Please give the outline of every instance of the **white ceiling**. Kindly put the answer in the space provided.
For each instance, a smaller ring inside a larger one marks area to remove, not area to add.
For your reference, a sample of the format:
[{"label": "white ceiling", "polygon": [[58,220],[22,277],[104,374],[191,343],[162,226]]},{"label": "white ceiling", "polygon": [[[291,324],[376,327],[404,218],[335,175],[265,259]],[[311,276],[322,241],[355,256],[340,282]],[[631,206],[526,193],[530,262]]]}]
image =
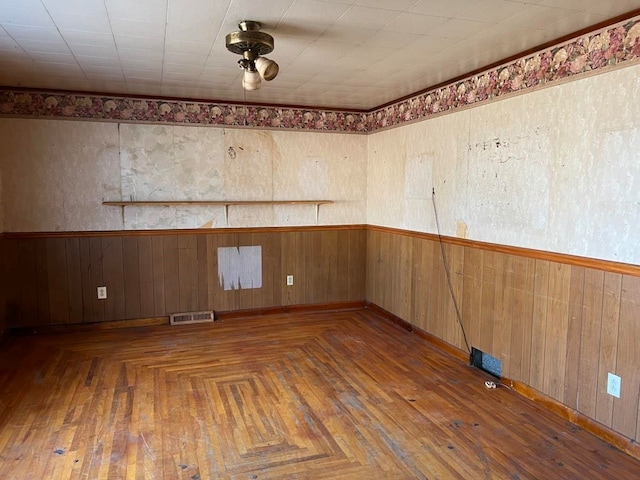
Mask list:
[{"label": "white ceiling", "polygon": [[[0,85],[153,96],[358,109],[369,109],[466,73],[570,33],[640,8],[640,0],[307,0],[0,0]],[[275,36],[275,50],[268,56],[280,64],[280,75],[257,91],[244,93],[237,61],[240,57],[225,50],[225,34],[237,30],[237,23],[244,19],[262,22],[263,30]]]}]

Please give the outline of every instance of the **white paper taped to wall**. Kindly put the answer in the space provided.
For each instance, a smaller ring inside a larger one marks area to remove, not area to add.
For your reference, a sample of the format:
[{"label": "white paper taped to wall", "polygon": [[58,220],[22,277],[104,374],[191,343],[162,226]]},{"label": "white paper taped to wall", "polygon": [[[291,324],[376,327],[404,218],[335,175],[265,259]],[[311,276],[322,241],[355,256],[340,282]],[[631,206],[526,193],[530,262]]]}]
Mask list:
[{"label": "white paper taped to wall", "polygon": [[262,288],[262,267],[261,246],[243,246],[241,247],[218,247],[218,272],[220,285],[225,290],[250,289]]}]

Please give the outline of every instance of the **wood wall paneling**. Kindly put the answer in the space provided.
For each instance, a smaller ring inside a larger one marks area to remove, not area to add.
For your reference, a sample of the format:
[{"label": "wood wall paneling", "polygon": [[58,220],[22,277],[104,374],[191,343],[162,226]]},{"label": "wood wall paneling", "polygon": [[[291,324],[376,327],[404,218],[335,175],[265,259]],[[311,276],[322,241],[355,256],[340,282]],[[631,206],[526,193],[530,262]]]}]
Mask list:
[{"label": "wood wall paneling", "polygon": [[152,237],[152,260],[153,276],[154,316],[161,316],[166,315],[165,286],[164,259],[164,237],[159,235]]},{"label": "wood wall paneling", "polygon": [[46,240],[46,246],[47,250],[46,259],[46,269],[49,301],[50,323],[55,324],[63,324],[69,322],[68,282],[67,273],[66,242],[64,238],[51,238]]},{"label": "wood wall paneling", "polygon": [[538,390],[544,392],[544,370],[546,333],[548,308],[549,274],[550,262],[543,260],[537,260],[535,269],[534,280],[534,292],[531,343],[530,371],[529,384]]},{"label": "wood wall paneling", "polygon": [[197,237],[194,235],[180,235],[178,238],[178,255],[179,309],[180,312],[198,311],[199,303],[198,297],[199,291],[198,283],[199,279],[198,270],[198,252]]},{"label": "wood wall paneling", "polygon": [[549,286],[549,297],[546,328],[545,351],[545,366],[543,380],[543,391],[556,400],[560,401],[564,400],[565,375],[567,352],[567,341],[570,283],[571,266],[554,262],[550,265]]},{"label": "wood wall paneling", "polygon": [[141,304],[142,300],[141,295],[140,253],[138,247],[138,237],[129,236],[122,239],[123,259],[123,273],[125,308],[125,318],[129,319],[134,318],[143,318]]},{"label": "wood wall paneling", "polygon": [[514,257],[512,264],[514,273],[513,280],[513,298],[511,322],[511,337],[510,358],[508,375],[512,379],[528,383],[530,370],[532,321],[533,317],[533,295],[535,260],[523,257]]},{"label": "wood wall paneling", "polygon": [[578,399],[578,410],[595,419],[598,373],[598,365],[600,346],[600,333],[601,329],[604,279],[604,271],[586,270],[585,275],[583,310],[583,318],[581,336],[580,361]]},{"label": "wood wall paneling", "polygon": [[97,287],[105,285],[104,277],[103,258],[103,245],[101,237],[91,237],[89,240],[89,258],[86,267],[90,274],[90,284],[87,291],[92,307],[90,322],[100,322],[105,320],[105,301],[97,299]]},{"label": "wood wall paneling", "polygon": [[598,382],[596,404],[596,413],[595,420],[607,426],[612,427],[613,404],[614,397],[607,393],[607,381],[609,372],[615,373],[616,369],[621,299],[622,275],[615,273],[605,272],[604,284],[600,340],[600,346],[598,368]]},{"label": "wood wall paneling", "polygon": [[565,365],[565,375],[564,396],[563,403],[577,410],[577,408],[580,362],[580,355],[582,328],[584,293],[585,267],[571,266],[571,277],[570,282],[566,356]]},{"label": "wood wall paneling", "polygon": [[[323,304],[364,301],[366,272],[366,233],[363,227],[349,228],[330,228],[282,232],[270,231],[167,233],[143,235],[126,232],[115,234],[28,236],[21,238],[2,238],[2,256],[11,260],[3,263],[4,278],[12,279],[2,293],[3,321],[9,319],[12,327],[37,326],[161,317],[177,312],[207,310],[226,311],[279,307],[284,305]],[[225,290],[218,277],[217,252],[219,247],[235,247],[260,246],[262,250],[262,288]],[[97,300],[98,286],[107,286],[107,300]],[[286,274],[294,274],[294,286],[286,287]]]},{"label": "wood wall paneling", "polygon": [[[599,264],[591,262],[560,262],[553,259],[516,255],[512,252],[466,246],[463,254],[458,253],[455,243],[444,247],[456,296],[462,305],[462,318],[470,344],[503,360],[503,376],[521,382],[636,441],[640,434],[640,304],[640,276],[599,268]],[[414,235],[377,227],[369,230],[367,235],[367,301],[382,308],[461,350],[465,349],[451,304],[438,238]],[[606,393],[607,372],[617,373],[622,379],[622,395],[619,400]],[[411,295],[407,300],[405,285],[410,287]],[[400,250],[410,261],[400,260]],[[409,243],[393,237],[411,238]]]},{"label": "wood wall paneling", "polygon": [[36,263],[35,282],[37,294],[37,320],[46,319],[46,323],[50,323],[50,300],[49,283],[47,253],[47,239],[40,238],[35,241],[35,255]]},{"label": "wood wall paneling", "polygon": [[483,258],[483,250],[471,248],[465,248],[464,276],[462,302],[462,320],[470,346],[475,346],[479,345],[481,330],[482,300]]},{"label": "wood wall paneling", "polygon": [[123,237],[103,237],[102,241],[103,255],[103,270],[105,286],[107,286],[107,298],[103,300],[105,307],[105,320],[109,321],[125,319],[126,315],[124,272]]},{"label": "wood wall paneling", "polygon": [[13,298],[12,307],[8,313],[11,317],[9,319],[12,325],[13,316],[15,316],[15,324],[21,326],[25,326],[33,322],[37,321],[39,313],[38,310],[38,283],[33,280],[37,278],[37,269],[36,242],[20,241],[10,241],[15,250],[10,254],[9,261],[12,266],[13,274],[9,274],[10,278],[16,279],[19,286],[19,290],[14,290],[10,298]]},{"label": "wood wall paneling", "polygon": [[621,377],[621,397],[613,399],[613,428],[629,437],[638,439],[639,427],[638,422],[639,418],[638,414],[640,391],[640,277],[624,276],[622,280],[618,343],[616,359],[616,374]]},{"label": "wood wall paneling", "polygon": [[153,237],[147,236],[139,236],[137,239],[138,258],[137,256],[139,288],[140,312],[140,318],[149,318],[155,316],[154,294],[154,273],[153,250]]},{"label": "wood wall paneling", "polygon": [[68,285],[68,317],[69,323],[79,323],[83,321],[83,316],[84,312],[83,305],[83,282],[80,243],[80,238],[65,238],[66,259],[66,270]]},{"label": "wood wall paneling", "polygon": [[511,354],[510,356],[511,347],[513,295],[513,283],[514,279],[513,264],[513,259],[511,255],[501,255],[501,260],[498,264],[499,268],[496,272],[495,305],[494,310],[494,328],[493,345],[491,349],[495,356],[502,361],[502,375],[510,377]]}]

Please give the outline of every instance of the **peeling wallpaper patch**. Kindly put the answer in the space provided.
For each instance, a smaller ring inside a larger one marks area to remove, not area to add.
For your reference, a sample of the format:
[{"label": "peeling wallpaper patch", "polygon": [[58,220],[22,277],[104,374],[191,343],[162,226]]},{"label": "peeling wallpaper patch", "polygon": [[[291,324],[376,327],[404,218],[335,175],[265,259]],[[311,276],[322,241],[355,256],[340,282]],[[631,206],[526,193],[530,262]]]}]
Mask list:
[{"label": "peeling wallpaper patch", "polygon": [[226,290],[255,289],[262,287],[262,253],[261,246],[243,246],[241,247],[219,247],[217,252],[218,256],[218,273],[220,285]]},{"label": "peeling wallpaper patch", "polygon": [[367,133],[400,125],[516,93],[538,88],[571,78],[635,61],[640,57],[640,16],[593,32],[464,79],[369,112],[347,112],[322,109],[252,105],[246,107],[234,104],[182,100],[176,101],[81,94],[64,94],[33,91],[27,92],[8,90],[0,91],[0,115],[102,120],[106,121],[217,126],[354,133]]}]

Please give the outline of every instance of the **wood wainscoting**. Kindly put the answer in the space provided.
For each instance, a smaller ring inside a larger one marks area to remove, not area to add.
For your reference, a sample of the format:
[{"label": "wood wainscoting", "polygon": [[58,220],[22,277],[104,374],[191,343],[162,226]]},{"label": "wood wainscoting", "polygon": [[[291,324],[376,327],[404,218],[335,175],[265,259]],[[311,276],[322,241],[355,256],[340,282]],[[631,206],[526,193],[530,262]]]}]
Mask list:
[{"label": "wood wainscoting", "polygon": [[[640,267],[445,238],[441,245],[437,236],[377,227],[368,227],[366,300],[459,349],[467,350],[447,283],[442,256],[444,252],[469,345],[501,359],[503,376],[526,385],[637,442],[640,438],[639,394],[640,388]],[[607,375],[609,371],[622,377],[621,399],[607,395]]]},{"label": "wood wainscoting", "polygon": [[[101,232],[81,233],[5,234],[2,239],[2,288],[4,295],[2,318],[9,328],[110,321],[167,316],[172,313],[204,310],[229,311],[275,307],[364,301],[366,234],[364,225],[355,226],[206,230],[147,232]],[[262,250],[262,288],[223,290],[218,273],[217,247],[235,247],[260,246]],[[97,300],[97,286],[107,286],[107,299]],[[294,274],[294,286],[286,286],[286,277]]]}]

